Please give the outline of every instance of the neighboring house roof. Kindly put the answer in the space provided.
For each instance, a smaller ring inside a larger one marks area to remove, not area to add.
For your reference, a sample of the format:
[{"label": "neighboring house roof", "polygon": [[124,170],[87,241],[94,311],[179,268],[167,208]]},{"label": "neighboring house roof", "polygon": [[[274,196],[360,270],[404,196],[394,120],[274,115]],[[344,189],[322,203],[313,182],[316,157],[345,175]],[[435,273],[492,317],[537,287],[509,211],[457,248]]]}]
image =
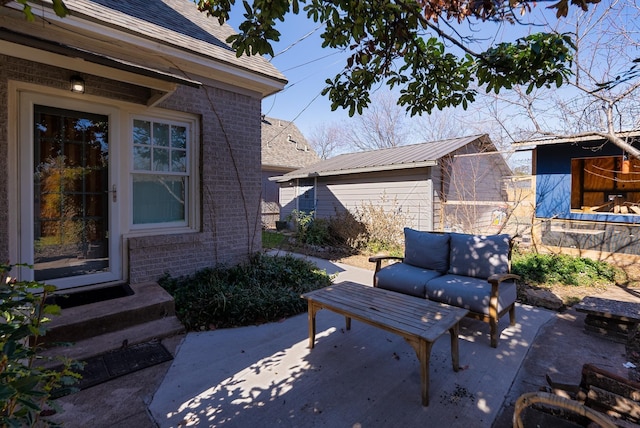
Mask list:
[{"label": "neighboring house roof", "polygon": [[[550,137],[513,143],[512,146],[516,151],[524,151],[531,150],[539,146],[546,145],[566,144],[585,143],[593,143],[602,141],[606,139],[606,134],[602,133],[593,133],[595,134],[582,135],[570,137]],[[620,132],[615,134],[621,138],[633,138],[640,137],[640,130],[636,130],[634,131]]]},{"label": "neighboring house roof", "polygon": [[[60,46],[64,46],[93,54],[134,64],[142,68],[149,67],[158,71],[188,78],[193,74],[235,84],[238,78],[248,80],[248,89],[260,91],[265,96],[281,90],[286,83],[286,78],[268,61],[260,55],[238,57],[225,40],[236,32],[228,25],[220,25],[216,19],[198,11],[196,3],[185,0],[125,0],[65,0],[70,15],[59,19],[46,4],[33,15],[44,20],[45,24],[27,22],[21,11],[22,5],[12,3],[0,8],[1,14],[15,18],[14,22],[4,21],[3,26],[11,25],[12,30],[18,32],[25,38],[30,38],[33,33],[33,27],[38,26],[39,41],[53,41]],[[0,40],[7,40],[6,34],[0,33]],[[73,57],[82,57],[78,54],[67,53]],[[0,45],[0,54],[4,51]]]},{"label": "neighboring house roof", "polygon": [[404,169],[427,167],[437,165],[439,159],[471,143],[476,142],[486,146],[492,152],[495,148],[487,134],[465,137],[370,151],[344,154],[331,158],[273,179],[279,182],[285,182],[293,179],[323,176],[342,175],[346,174]]},{"label": "neighboring house roof", "polygon": [[308,144],[302,133],[293,122],[267,117],[263,117],[262,122],[262,163],[263,169],[267,168],[272,170],[289,171],[308,166],[315,163],[321,160],[316,153]]}]

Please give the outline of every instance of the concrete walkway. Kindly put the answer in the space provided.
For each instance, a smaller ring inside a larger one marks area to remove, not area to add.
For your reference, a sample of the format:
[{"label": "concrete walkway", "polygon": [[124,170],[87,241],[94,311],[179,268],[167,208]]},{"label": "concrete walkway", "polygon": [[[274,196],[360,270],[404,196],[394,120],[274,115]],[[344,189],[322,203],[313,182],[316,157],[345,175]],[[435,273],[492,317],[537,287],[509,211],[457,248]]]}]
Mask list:
[{"label": "concrete walkway", "polygon": [[[355,320],[351,332],[344,331],[344,318],[329,311],[321,311],[317,317],[318,343],[312,351],[308,349],[307,316],[303,314],[281,322],[249,327],[188,334],[178,350],[174,361],[149,406],[153,418],[159,427],[203,426],[246,427],[261,426],[310,427],[364,427],[407,426],[491,427],[498,413],[517,373],[539,329],[555,315],[550,311],[523,306],[518,309],[518,325],[510,328],[505,318],[499,348],[489,347],[488,324],[469,319],[461,322],[460,355],[461,372],[456,373],[451,369],[449,335],[442,336],[434,345],[431,359],[430,406],[426,408],[420,405],[420,377],[418,361],[412,348],[399,337]],[[329,274],[337,274],[336,282],[347,280],[370,285],[373,272],[323,260],[312,259]]]}]

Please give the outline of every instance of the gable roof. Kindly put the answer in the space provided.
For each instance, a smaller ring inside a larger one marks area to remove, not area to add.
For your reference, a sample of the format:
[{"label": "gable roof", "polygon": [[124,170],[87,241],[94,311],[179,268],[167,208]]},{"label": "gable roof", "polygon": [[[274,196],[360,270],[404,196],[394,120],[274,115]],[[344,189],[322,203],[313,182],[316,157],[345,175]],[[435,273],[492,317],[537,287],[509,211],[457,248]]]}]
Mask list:
[{"label": "gable roof", "polygon": [[483,145],[489,145],[489,150],[495,150],[491,141],[486,134],[471,136],[397,147],[370,151],[351,153],[339,155],[312,165],[275,178],[274,181],[285,182],[293,179],[302,178],[341,175],[368,172],[396,170],[436,166],[439,159],[471,143],[477,142]]},{"label": "gable roof", "polygon": [[260,90],[263,96],[279,91],[286,83],[286,78],[268,61],[259,55],[238,57],[225,40],[236,32],[228,25],[220,25],[216,19],[198,11],[196,3],[186,0],[64,0],[70,13],[62,19],[54,15],[50,5],[45,2],[35,15],[37,19],[42,18],[45,24],[27,22],[21,11],[21,5],[12,2],[2,8],[4,18],[2,25],[27,37],[34,37],[91,53],[121,60],[143,67],[150,67],[161,72],[187,77],[193,74],[233,83],[232,75],[251,81],[248,86],[253,90]]},{"label": "gable roof", "polygon": [[313,149],[307,142],[304,136],[293,122],[267,117],[262,117],[262,166],[282,171],[289,171],[310,165],[320,161],[319,157]]}]

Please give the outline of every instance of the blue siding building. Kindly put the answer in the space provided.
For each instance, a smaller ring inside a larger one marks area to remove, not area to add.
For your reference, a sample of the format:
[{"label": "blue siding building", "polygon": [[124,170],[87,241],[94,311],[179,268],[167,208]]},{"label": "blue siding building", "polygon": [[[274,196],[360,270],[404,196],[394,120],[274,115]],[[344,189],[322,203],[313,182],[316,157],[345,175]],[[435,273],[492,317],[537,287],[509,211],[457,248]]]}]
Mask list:
[{"label": "blue siding building", "polygon": [[[640,228],[640,160],[628,156],[621,148],[599,136],[570,139],[548,139],[516,144],[518,150],[533,150],[533,171],[535,178],[536,202],[535,214],[536,222],[541,225],[539,230],[541,243],[545,245],[615,253],[640,254]],[[635,147],[640,146],[640,131],[619,134]]]}]

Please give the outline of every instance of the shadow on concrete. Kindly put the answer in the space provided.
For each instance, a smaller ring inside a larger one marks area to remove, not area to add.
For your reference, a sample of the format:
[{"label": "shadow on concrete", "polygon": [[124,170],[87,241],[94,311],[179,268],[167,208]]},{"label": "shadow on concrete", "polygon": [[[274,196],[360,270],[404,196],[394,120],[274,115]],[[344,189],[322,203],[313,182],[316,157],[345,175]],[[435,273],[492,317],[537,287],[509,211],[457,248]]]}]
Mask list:
[{"label": "shadow on concrete", "polygon": [[398,336],[355,321],[351,331],[344,330],[344,318],[324,309],[317,314],[317,341],[314,350],[308,349],[307,315],[300,315],[278,323],[209,332],[188,334],[164,380],[148,408],[160,428],[181,425],[235,427],[280,425],[285,426],[433,426],[490,427],[539,328],[553,316],[553,312],[531,307],[519,307],[518,325],[503,329],[499,348],[490,348],[487,324],[470,319],[461,321],[460,360],[462,371],[452,371],[448,336],[442,336],[434,345],[431,358],[430,407],[421,407],[419,365],[412,348]]}]

